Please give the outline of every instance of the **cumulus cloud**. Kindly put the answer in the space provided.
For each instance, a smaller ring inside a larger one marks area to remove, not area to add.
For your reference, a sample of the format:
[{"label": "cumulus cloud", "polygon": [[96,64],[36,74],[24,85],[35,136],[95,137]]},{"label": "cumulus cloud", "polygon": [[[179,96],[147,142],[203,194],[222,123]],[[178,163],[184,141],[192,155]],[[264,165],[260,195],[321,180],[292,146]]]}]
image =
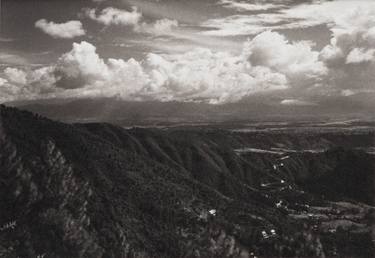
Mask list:
[{"label": "cumulus cloud", "polygon": [[[316,94],[323,95],[349,96],[361,92],[374,92],[375,70],[375,4],[371,1],[343,1],[339,1],[316,3],[308,5],[300,5],[295,7],[283,9],[270,14],[236,15],[209,21],[206,25],[216,28],[215,30],[207,30],[205,34],[220,36],[257,34],[246,46],[244,52],[248,57],[251,64],[269,68],[273,71],[285,75],[291,88],[306,97]],[[294,42],[288,42],[284,36],[269,30],[274,29],[291,29],[315,26],[325,23],[332,32],[331,42],[320,51],[313,49],[313,43],[304,41]]]},{"label": "cumulus cloud", "polygon": [[35,99],[43,97],[53,97],[55,93],[59,93],[59,90],[55,88],[56,80],[53,74],[55,68],[51,66],[46,66],[48,67],[44,67],[32,70],[24,70],[16,68],[9,67],[4,69],[3,73],[6,78],[0,78],[0,102],[8,101],[19,100],[31,99]]},{"label": "cumulus cloud", "polygon": [[184,54],[168,55],[149,54],[146,59],[141,62],[131,59],[127,60],[119,59],[104,59],[99,56],[94,45],[87,42],[73,43],[73,49],[60,57],[56,65],[32,71],[26,71],[26,81],[22,81],[23,87],[13,82],[13,89],[18,98],[28,98],[58,96],[63,97],[111,97],[116,96],[123,99],[140,100],[150,99],[164,101],[174,100],[179,101],[202,101],[212,103],[220,103],[237,101],[244,97],[258,92],[279,90],[287,88],[288,80],[284,75],[273,70],[268,67],[258,66],[252,66],[248,60],[241,55],[237,56],[226,52],[214,52],[208,49],[199,48]]},{"label": "cumulus cloud", "polygon": [[207,49],[196,49],[185,54],[163,56],[156,54],[149,54],[142,63],[132,59],[126,61],[121,59],[113,59],[103,60],[96,52],[96,48],[88,42],[73,45],[73,50],[61,57],[55,70],[57,78],[57,86],[66,89],[67,93],[84,96],[116,96],[126,99],[149,99],[165,101],[173,100],[182,101],[204,101],[212,103],[217,103],[237,101],[243,97],[261,91],[282,89],[286,88],[287,80],[284,76],[265,67],[252,67],[250,63],[241,57],[222,52],[213,52]]},{"label": "cumulus cloud", "polygon": [[17,93],[17,92],[14,91],[14,89],[9,83],[6,79],[0,77],[0,102],[3,102],[8,101],[13,99]]},{"label": "cumulus cloud", "polygon": [[375,27],[375,6],[372,8],[359,8],[352,10],[349,14],[342,16],[329,26],[332,33],[331,42],[321,51],[320,58],[329,68],[329,82],[331,86],[335,87],[339,90],[350,90],[354,92],[366,90],[371,90],[375,91],[373,82],[375,79],[375,39],[374,35]]},{"label": "cumulus cloud", "polygon": [[[305,4],[283,9],[273,13],[248,15],[237,15],[207,21],[205,26],[213,26],[216,30],[209,30],[203,33],[211,35],[226,36],[258,34],[247,45],[245,49],[251,64],[267,67],[286,76],[291,87],[295,90],[300,90],[299,94],[306,96],[313,94],[328,95],[342,95],[354,93],[375,91],[373,83],[375,76],[375,3],[371,1],[339,1],[323,1],[310,4]],[[270,32],[271,29],[291,29],[311,27],[325,23],[332,32],[331,42],[320,51],[314,50],[312,43],[304,41],[294,42],[288,42],[280,33]]]},{"label": "cumulus cloud", "polygon": [[334,63],[336,61],[351,63],[361,63],[362,61],[367,62],[374,58],[375,44],[375,5],[374,8],[358,8],[348,14],[337,19],[336,22],[330,25],[330,29],[332,32],[332,36],[331,43],[322,50],[322,57],[325,61]]},{"label": "cumulus cloud", "polygon": [[133,25],[133,26],[138,24],[142,16],[143,15],[139,12],[138,12],[137,8],[133,7],[132,11],[128,11],[119,9],[112,7],[107,7],[97,14],[97,10],[95,9],[86,9],[85,12],[86,16],[93,20],[94,20],[107,26],[110,25]]},{"label": "cumulus cloud", "polygon": [[163,19],[157,20],[151,23],[142,22],[142,13],[138,12],[137,8],[133,7],[131,12],[111,7],[107,7],[97,14],[98,11],[95,9],[85,9],[85,15],[91,19],[96,21],[107,26],[112,25],[116,25],[131,26],[134,31],[140,33],[152,34],[158,36],[171,34],[172,30],[178,27],[178,21],[174,20],[167,19]]},{"label": "cumulus cloud", "polygon": [[148,83],[148,78],[140,63],[133,59],[126,60],[118,59],[113,59],[103,60],[96,52],[96,47],[89,43],[85,42],[78,43],[74,43],[71,51],[63,55],[59,60],[54,70],[54,75],[56,79],[56,87],[64,89],[66,95],[70,94],[80,96],[117,96],[125,98],[129,98],[133,93],[141,92],[143,87]]},{"label": "cumulus cloud", "polygon": [[292,86],[306,87],[313,86],[321,81],[327,72],[326,67],[323,62],[319,60],[319,52],[313,51],[311,42],[306,41],[290,42],[282,35],[276,32],[267,31],[260,34],[246,44],[244,54],[247,55],[249,60],[252,65],[267,67],[285,75],[289,80]]},{"label": "cumulus cloud", "polygon": [[22,70],[15,68],[13,68],[9,67],[5,69],[4,72],[5,75],[10,82],[18,84],[26,84],[27,80],[26,79],[26,73]]},{"label": "cumulus cloud", "polygon": [[3,78],[0,77],[0,87],[4,85],[5,85],[6,82],[7,84],[7,80]]},{"label": "cumulus cloud", "polygon": [[185,54],[175,55],[165,58],[161,56],[153,54],[148,57],[147,64],[150,68],[150,76],[151,80],[150,89],[155,90],[157,94],[161,92],[162,98],[166,100],[205,100],[211,103],[215,103],[232,102],[237,101],[246,96],[262,91],[269,91],[283,89],[287,87],[287,81],[284,75],[272,71],[265,67],[252,67],[250,63],[241,57],[233,56],[227,53],[221,52],[213,52],[207,49],[196,49]]},{"label": "cumulus cloud", "polygon": [[45,33],[53,37],[54,38],[72,38],[85,35],[85,31],[81,22],[76,20],[65,22],[67,23],[55,23],[51,21],[49,22],[45,19],[40,19],[42,20],[38,20],[35,24],[35,27],[40,29]]},{"label": "cumulus cloud", "polygon": [[91,83],[95,81],[103,79],[108,73],[108,68],[104,61],[100,58],[96,52],[96,48],[92,45],[86,42],[79,43],[73,43],[73,49],[69,52],[62,55],[58,60],[57,65],[55,69],[55,75],[59,78],[57,86],[63,88],[80,88],[87,84]]},{"label": "cumulus cloud", "polygon": [[[289,41],[282,34],[272,31],[264,31],[245,43],[242,53],[236,54],[225,51],[214,51],[204,48],[197,48],[182,54],[162,54],[149,53],[144,60],[104,59],[99,55],[95,46],[87,42],[74,43],[72,50],[62,55],[55,65],[35,70],[26,70],[22,71],[11,68],[4,70],[0,90],[1,98],[44,97],[56,96],[61,97],[117,97],[128,100],[201,101],[212,103],[234,102],[256,93],[289,90],[291,98],[284,99],[280,104],[285,105],[310,105],[314,103],[309,101],[314,93],[323,95],[334,94],[345,98],[359,93],[374,92],[375,70],[374,56],[375,52],[375,11],[368,8],[356,10],[329,23],[332,36],[331,42],[320,51],[313,48],[313,44],[308,41]],[[162,35],[178,24],[166,19],[153,27],[138,20],[131,26],[144,32]],[[99,19],[100,15],[95,13],[95,17]]]},{"label": "cumulus cloud", "polygon": [[354,48],[354,49],[350,51],[350,52],[346,58],[346,63],[348,64],[352,63],[356,63],[369,62],[375,60],[375,49],[370,49],[366,50],[362,48]]}]

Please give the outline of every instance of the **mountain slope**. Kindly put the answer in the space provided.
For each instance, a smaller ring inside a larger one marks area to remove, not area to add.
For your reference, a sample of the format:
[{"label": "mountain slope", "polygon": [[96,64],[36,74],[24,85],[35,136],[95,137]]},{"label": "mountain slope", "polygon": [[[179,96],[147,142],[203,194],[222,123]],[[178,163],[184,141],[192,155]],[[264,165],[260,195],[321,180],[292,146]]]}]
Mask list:
[{"label": "mountain slope", "polygon": [[[283,197],[285,201],[298,197],[298,201],[307,201],[314,197],[294,190],[285,193],[266,191],[259,188],[260,178],[268,178],[269,172],[262,169],[273,159],[264,159],[264,166],[235,154],[231,146],[233,139],[225,138],[225,132],[206,133],[177,131],[170,133],[149,129],[139,129],[127,130],[107,124],[71,125],[52,121],[31,113],[0,106],[0,212],[0,257],[33,257],[43,254],[47,257],[251,257],[252,253],[262,257],[278,256],[291,257],[296,256],[318,257],[332,253],[339,243],[314,230],[313,225],[296,216],[304,213],[301,208],[275,206]],[[367,247],[360,251],[353,248],[343,251],[343,254],[364,257],[372,252],[370,233],[368,225],[372,208],[361,204],[352,204],[361,209],[358,225],[366,225],[358,240],[348,243],[348,247],[362,245]],[[355,231],[362,226],[354,226]]]},{"label": "mountain slope", "polygon": [[[46,253],[51,257],[167,257],[194,256],[193,251],[207,257],[220,255],[221,252],[233,252],[233,247],[222,246],[216,250],[210,250],[211,242],[203,243],[216,236],[221,241],[233,241],[235,234],[243,234],[244,230],[237,232],[232,222],[233,214],[247,214],[256,217],[245,223],[266,227],[272,227],[273,212],[262,203],[243,205],[196,181],[185,175],[183,171],[166,167],[118,147],[80,128],[50,121],[28,113],[2,107],[1,112],[1,167],[1,207],[7,207],[1,214],[1,221],[17,221],[17,227],[6,235],[9,245],[2,247],[7,250],[11,247],[17,255],[30,256]],[[207,213],[213,207],[220,212],[215,223],[210,222]],[[246,196],[251,193],[243,191],[240,195]],[[262,214],[262,219],[257,219],[256,215]]]}]

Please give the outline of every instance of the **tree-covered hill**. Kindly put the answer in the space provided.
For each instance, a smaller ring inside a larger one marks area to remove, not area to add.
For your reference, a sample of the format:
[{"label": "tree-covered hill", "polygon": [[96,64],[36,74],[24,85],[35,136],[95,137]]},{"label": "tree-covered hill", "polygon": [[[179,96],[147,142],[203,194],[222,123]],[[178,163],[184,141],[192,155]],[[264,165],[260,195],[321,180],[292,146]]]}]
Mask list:
[{"label": "tree-covered hill", "polygon": [[[198,130],[126,129],[108,124],[66,124],[49,120],[38,115],[0,105],[0,257],[146,257],[325,257],[335,255],[354,257],[371,257],[374,251],[371,234],[374,217],[374,208],[361,202],[371,203],[373,156],[362,151],[339,149],[313,155],[292,153],[284,166],[272,170],[274,164],[280,165],[280,156],[272,154],[246,153],[241,155],[235,150],[247,144],[261,144],[255,142],[256,136],[241,135],[221,130]],[[350,193],[348,186],[353,182],[357,183]],[[334,184],[337,179],[345,179],[339,184]],[[258,141],[263,142],[262,137],[258,135]],[[359,168],[362,173],[355,173]]]}]

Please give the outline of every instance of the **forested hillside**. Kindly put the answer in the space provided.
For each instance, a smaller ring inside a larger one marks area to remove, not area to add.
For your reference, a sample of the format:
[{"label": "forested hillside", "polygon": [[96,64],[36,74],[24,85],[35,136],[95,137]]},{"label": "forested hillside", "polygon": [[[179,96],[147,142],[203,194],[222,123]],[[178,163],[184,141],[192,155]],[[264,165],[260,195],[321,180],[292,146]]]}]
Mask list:
[{"label": "forested hillside", "polygon": [[127,129],[108,124],[67,124],[56,122],[28,112],[0,106],[0,257],[126,257],[327,257],[337,255],[352,257],[371,257],[374,252],[372,232],[375,212],[374,206],[374,156],[358,148],[372,146],[354,146],[349,143],[368,143],[373,134],[303,135],[279,135],[263,133],[241,133],[218,129],[143,129],[139,128]]}]

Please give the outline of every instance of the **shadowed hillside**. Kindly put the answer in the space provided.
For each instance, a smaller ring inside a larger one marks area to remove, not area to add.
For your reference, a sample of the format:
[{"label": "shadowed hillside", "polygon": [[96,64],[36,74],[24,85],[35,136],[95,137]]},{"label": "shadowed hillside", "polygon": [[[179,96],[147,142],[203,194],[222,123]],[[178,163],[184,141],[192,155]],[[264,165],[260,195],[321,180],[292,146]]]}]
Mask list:
[{"label": "shadowed hillside", "polygon": [[[284,148],[295,146],[302,149],[315,140],[304,137],[244,134],[216,129],[205,130],[167,129],[126,129],[108,124],[66,124],[52,121],[31,113],[0,106],[0,257],[34,257],[41,255],[48,257],[275,257],[320,257],[338,255],[353,257],[371,257],[374,252],[371,234],[375,211],[372,206],[374,157],[362,150],[340,148],[317,153],[292,152],[281,162],[286,155],[281,152],[238,152],[246,146],[265,148],[266,138],[275,137]],[[352,137],[344,135],[344,140],[329,140],[330,135],[318,144],[320,148],[338,146]],[[371,137],[371,135],[353,136],[354,137]]]}]

